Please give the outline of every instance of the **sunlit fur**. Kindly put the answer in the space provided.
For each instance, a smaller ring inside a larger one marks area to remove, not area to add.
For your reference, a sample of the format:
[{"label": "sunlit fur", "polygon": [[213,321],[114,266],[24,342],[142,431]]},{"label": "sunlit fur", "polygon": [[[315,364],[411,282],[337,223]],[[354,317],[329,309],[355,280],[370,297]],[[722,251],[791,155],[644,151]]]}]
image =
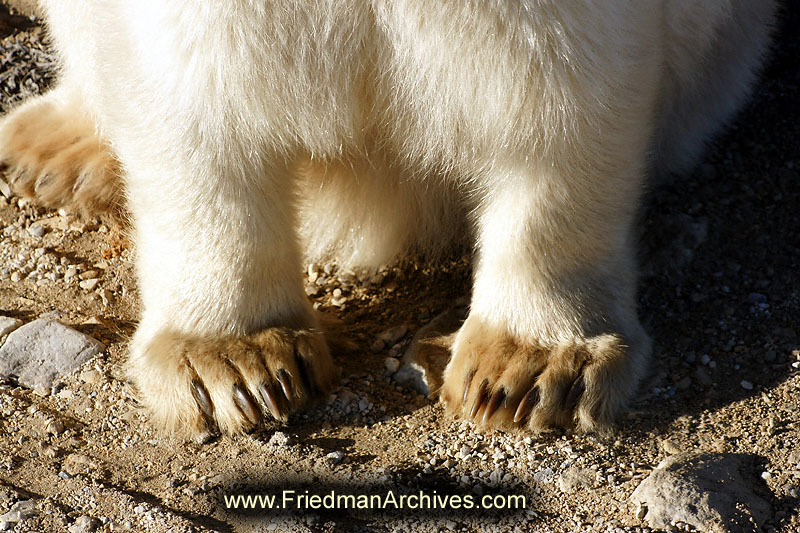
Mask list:
[{"label": "sunlit fur", "polygon": [[[56,108],[63,121],[91,118],[101,148],[120,161],[133,224],[143,315],[131,345],[130,374],[156,419],[171,430],[197,417],[183,366],[185,346],[247,337],[272,328],[317,329],[301,284],[302,261],[333,261],[345,266],[376,266],[415,249],[430,254],[455,241],[475,242],[475,277],[469,320],[456,337],[441,396],[455,413],[467,414],[460,402],[465,375],[472,370],[494,390],[504,386],[512,405],[535,383],[546,400],[584,374],[585,391],[574,414],[533,413],[530,428],[572,420],[585,430],[608,423],[625,405],[644,371],[650,343],[637,318],[632,228],[647,175],[689,171],[702,155],[703,143],[729,119],[747,96],[766,48],[775,5],[771,0],[465,0],[227,0],[218,2],[93,0],[44,1],[50,31],[64,63],[58,88],[8,117],[0,127],[3,158],[35,176],[45,148],[8,145],[26,110]],[[220,428],[235,432],[246,424],[220,392],[215,417]],[[220,355],[199,378],[212,390],[232,363]],[[328,369],[329,355],[321,346],[314,364]],[[239,374],[254,395],[258,384]],[[35,129],[45,118],[21,124]]]}]

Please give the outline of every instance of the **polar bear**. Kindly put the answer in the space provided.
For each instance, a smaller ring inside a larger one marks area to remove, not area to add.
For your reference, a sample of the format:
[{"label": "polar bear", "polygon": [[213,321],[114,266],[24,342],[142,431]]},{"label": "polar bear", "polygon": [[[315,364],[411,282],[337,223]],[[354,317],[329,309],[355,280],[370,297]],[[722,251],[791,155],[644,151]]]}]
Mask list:
[{"label": "polar bear", "polygon": [[686,172],[699,160],[705,141],[732,117],[749,93],[768,46],[777,4],[771,0],[467,0],[229,0],[222,2],[91,0],[43,1],[46,20],[63,65],[56,88],[14,110],[0,125],[0,155],[17,191],[45,202],[93,211],[113,208],[124,197],[132,219],[143,313],[130,347],[129,374],[157,426],[191,437],[216,428],[227,434],[246,430],[268,417],[279,419],[332,390],[337,373],[318,322],[304,294],[301,275],[303,259],[372,267],[413,250],[433,251],[466,234],[474,244],[474,281],[468,318],[455,336],[439,396],[450,412],[489,427],[539,429],[556,424],[589,431],[608,426],[630,400],[647,365],[651,345],[636,313],[636,270],[632,230],[647,177]]}]

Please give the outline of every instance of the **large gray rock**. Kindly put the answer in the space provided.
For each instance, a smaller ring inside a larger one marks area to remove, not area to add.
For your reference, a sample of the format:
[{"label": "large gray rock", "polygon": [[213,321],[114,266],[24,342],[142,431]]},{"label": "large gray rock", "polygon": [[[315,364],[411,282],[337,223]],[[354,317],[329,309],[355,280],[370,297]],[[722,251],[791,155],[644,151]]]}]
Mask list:
[{"label": "large gray rock", "polygon": [[16,375],[20,384],[32,388],[50,388],[57,377],[71,373],[86,361],[104,350],[105,346],[95,339],[51,319],[38,319],[20,327],[12,332],[0,349],[0,374]]},{"label": "large gray rock", "polygon": [[683,453],[667,458],[639,485],[630,498],[634,504],[646,507],[645,517],[651,527],[669,529],[672,524],[683,522],[702,532],[720,533],[757,531],[772,512],[771,505],[762,497],[753,491],[753,487],[763,483],[752,467],[752,456],[741,454]]}]

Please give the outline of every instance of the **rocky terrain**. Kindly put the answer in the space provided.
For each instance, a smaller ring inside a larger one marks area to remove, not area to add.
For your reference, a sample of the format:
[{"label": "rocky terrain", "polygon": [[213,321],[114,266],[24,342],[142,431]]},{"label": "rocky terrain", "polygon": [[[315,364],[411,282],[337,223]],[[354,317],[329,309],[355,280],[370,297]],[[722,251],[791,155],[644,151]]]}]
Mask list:
[{"label": "rocky terrain", "polygon": [[[800,323],[800,39],[800,7],[793,5],[784,13],[775,50],[751,105],[712,147],[704,164],[691,176],[653,191],[642,214],[640,309],[655,342],[653,370],[630,411],[611,435],[485,433],[450,417],[427,395],[401,359],[415,333],[469,292],[469,260],[457,256],[435,267],[410,261],[369,275],[309,264],[306,290],[318,309],[341,320],[340,330],[359,347],[335,358],[343,368],[343,382],[327,400],[282,426],[269,425],[243,437],[213,439],[203,443],[175,441],[152,432],[122,371],[126,346],[140,312],[129,244],[116,227],[35,206],[12,195],[3,180],[0,187],[0,530],[51,532],[128,531],[424,531],[800,531]],[[394,510],[386,509],[236,511],[226,506],[236,494],[286,495],[292,494],[438,495],[513,506],[510,496],[525,495],[525,508]],[[0,3],[0,109],[6,110],[21,98],[44,89],[52,78],[53,61],[38,20],[10,12]]]}]

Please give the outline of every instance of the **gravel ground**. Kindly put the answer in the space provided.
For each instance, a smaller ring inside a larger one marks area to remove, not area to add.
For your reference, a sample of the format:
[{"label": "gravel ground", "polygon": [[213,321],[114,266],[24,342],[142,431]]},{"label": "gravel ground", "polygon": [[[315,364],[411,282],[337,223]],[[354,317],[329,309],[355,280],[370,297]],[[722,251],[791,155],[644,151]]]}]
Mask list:
[{"label": "gravel ground", "polygon": [[[307,292],[319,309],[340,319],[344,333],[360,348],[336,358],[346,377],[329,399],[281,427],[264,427],[250,435],[186,444],[157,436],[146,423],[121,372],[125,351],[139,311],[130,253],[115,228],[63,212],[48,211],[0,193],[0,314],[27,323],[41,317],[56,319],[106,344],[106,350],[48,388],[25,389],[11,376],[0,377],[0,530],[43,531],[650,531],[646,508],[628,498],[663,460],[683,453],[738,454],[747,457],[745,481],[773,511],[761,524],[764,531],[800,531],[800,344],[797,334],[800,299],[798,291],[800,176],[800,7],[787,8],[775,53],[752,103],[726,135],[715,143],[702,167],[687,179],[653,191],[643,216],[641,312],[656,343],[653,370],[631,410],[611,435],[477,433],[468,423],[451,420],[435,402],[398,384],[391,376],[415,332],[469,291],[469,261],[455,257],[434,269],[411,262],[366,276],[311,264],[307,272]],[[277,493],[287,488],[319,494],[326,492],[472,495],[523,494],[527,509],[496,511],[431,510],[426,512],[346,511],[236,513],[225,509],[224,496],[246,492]],[[51,78],[52,61],[35,20],[11,15],[0,8],[0,108],[5,109],[27,93],[39,91]],[[670,528],[689,531],[695,526],[678,519]]]}]

